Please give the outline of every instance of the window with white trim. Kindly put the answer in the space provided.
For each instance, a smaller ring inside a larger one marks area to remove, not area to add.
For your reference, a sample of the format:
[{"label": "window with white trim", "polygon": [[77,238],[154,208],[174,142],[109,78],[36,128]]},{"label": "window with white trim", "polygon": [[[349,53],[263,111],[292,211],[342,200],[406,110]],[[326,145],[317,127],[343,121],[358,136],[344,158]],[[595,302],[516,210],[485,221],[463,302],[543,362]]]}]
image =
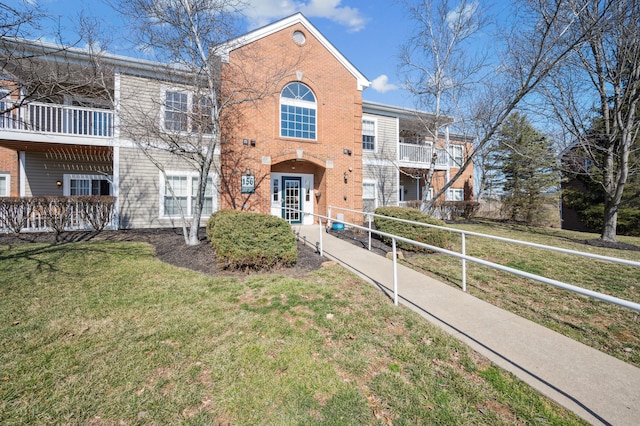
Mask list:
[{"label": "window with white trim", "polygon": [[8,173],[0,173],[0,197],[9,197],[10,195],[10,174]]},{"label": "window with white trim", "polygon": [[463,147],[460,145],[451,145],[449,148],[449,167],[461,167],[463,160]]},{"label": "window with white trim", "polygon": [[67,196],[94,195],[101,195],[106,196],[111,195],[112,189],[111,183],[112,177],[107,175],[92,175],[70,174],[65,174],[63,177],[63,195]]},{"label": "window with white trim", "polygon": [[373,212],[377,206],[377,190],[375,181],[364,181],[362,185],[362,193],[363,207],[363,211],[368,212]]},{"label": "window with white trim", "polygon": [[186,132],[188,128],[188,99],[189,97],[187,92],[174,91],[166,90],[165,94],[164,113],[164,129],[169,131],[182,132]]},{"label": "window with white trim", "polygon": [[210,97],[202,95],[200,96],[194,96],[193,103],[192,114],[190,118],[192,131],[195,133],[203,133],[205,134],[212,133],[213,124],[212,123],[212,103]]},{"label": "window with white trim", "polygon": [[363,119],[362,126],[362,146],[363,150],[371,151],[375,151],[376,147],[375,145],[376,133],[376,122],[373,120]]},{"label": "window with white trim", "polygon": [[212,134],[212,105],[211,98],[205,93],[200,94],[178,89],[171,89],[167,88],[162,90],[161,94],[164,104],[162,105],[161,126],[165,131],[172,132],[180,132],[184,133],[189,132],[205,134]]},{"label": "window with white trim", "polygon": [[279,186],[279,179],[277,178],[273,178],[272,181],[272,202],[274,203],[278,203],[279,201],[279,193],[280,195]]},{"label": "window with white trim", "polygon": [[[426,199],[427,201],[432,199],[434,191],[433,192],[433,187],[429,187],[428,193]],[[423,194],[426,190],[426,187],[424,187],[422,188]]]},{"label": "window with white trim", "polygon": [[280,136],[293,138],[315,140],[316,138],[316,119],[317,105],[315,96],[309,87],[299,82],[293,82],[286,85],[281,93],[280,100]]},{"label": "window with white trim", "polygon": [[464,189],[456,188],[449,188],[446,193],[446,200],[449,201],[464,201]]},{"label": "window with white trim", "polygon": [[[199,178],[196,173],[182,172],[167,172],[166,181],[160,172],[160,217],[180,217],[182,212],[187,217],[191,217],[195,208],[195,204],[197,197]],[[216,209],[214,193],[214,180],[212,176],[208,176],[202,208],[202,217],[210,216]]]}]

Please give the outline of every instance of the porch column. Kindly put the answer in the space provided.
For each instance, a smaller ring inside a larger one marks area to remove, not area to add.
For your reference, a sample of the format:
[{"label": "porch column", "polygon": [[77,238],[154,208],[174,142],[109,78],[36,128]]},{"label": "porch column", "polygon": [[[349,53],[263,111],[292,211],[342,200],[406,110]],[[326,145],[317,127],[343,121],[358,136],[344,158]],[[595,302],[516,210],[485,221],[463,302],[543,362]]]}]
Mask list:
[{"label": "porch column", "polygon": [[113,165],[112,188],[112,194],[115,198],[114,205],[114,210],[113,223],[114,229],[119,229],[119,188],[120,176],[119,166],[120,160],[119,156],[120,126],[120,117],[121,79],[120,80],[121,74],[115,71],[114,76],[114,129],[112,143],[113,141]]},{"label": "porch column", "polygon": [[114,144],[113,151],[113,165],[112,188],[112,194],[115,198],[114,205],[113,225],[114,229],[119,229],[119,169],[119,146]]},{"label": "porch column", "polygon": [[24,151],[19,151],[19,195],[21,197],[25,197],[26,195],[26,152]]}]

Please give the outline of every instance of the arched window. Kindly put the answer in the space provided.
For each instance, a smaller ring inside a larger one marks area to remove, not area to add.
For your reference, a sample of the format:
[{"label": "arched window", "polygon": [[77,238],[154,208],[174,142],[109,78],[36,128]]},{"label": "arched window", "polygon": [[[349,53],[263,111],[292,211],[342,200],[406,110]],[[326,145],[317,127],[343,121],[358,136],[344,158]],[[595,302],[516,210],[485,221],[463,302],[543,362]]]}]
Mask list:
[{"label": "arched window", "polygon": [[281,115],[280,132],[281,137],[286,137],[316,140],[316,112],[317,106],[315,96],[309,87],[299,82],[293,82],[286,85],[281,93],[280,100],[280,111]]}]

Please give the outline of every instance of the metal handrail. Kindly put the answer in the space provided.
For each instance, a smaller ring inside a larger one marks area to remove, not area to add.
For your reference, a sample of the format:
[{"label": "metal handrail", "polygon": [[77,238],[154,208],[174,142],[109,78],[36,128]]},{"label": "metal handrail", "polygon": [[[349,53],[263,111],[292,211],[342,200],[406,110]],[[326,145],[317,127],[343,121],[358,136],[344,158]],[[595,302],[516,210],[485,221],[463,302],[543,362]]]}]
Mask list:
[{"label": "metal handrail", "polygon": [[569,254],[627,265],[640,267],[640,262],[624,259],[584,252],[552,246],[518,240],[470,231],[419,222],[366,212],[357,211],[339,207],[329,206],[329,209],[336,209],[366,215],[374,216],[397,221],[405,223],[439,229],[461,234],[466,235],[482,237],[499,241],[512,243]]},{"label": "metal handrail", "polygon": [[[346,225],[373,233],[388,238],[392,240],[394,276],[394,304],[398,304],[397,260],[396,245],[396,241],[401,241],[434,251],[449,255],[460,259],[464,262],[469,261],[515,275],[530,279],[590,297],[627,308],[640,312],[640,304],[605,294],[569,284],[556,280],[530,273],[467,255],[464,252],[460,253],[390,234],[362,226],[342,221]],[[320,218],[320,245],[322,248],[322,219],[326,219],[328,224],[334,220],[330,215],[331,211],[329,211],[329,216],[302,212],[303,215],[308,214]],[[633,262],[636,266],[640,266],[640,262]],[[463,263],[463,272],[465,269],[465,263]],[[366,213],[364,212],[351,211],[358,213]],[[348,211],[346,208],[341,210]],[[449,230],[452,228],[445,228]],[[381,216],[387,218],[387,216]]]}]

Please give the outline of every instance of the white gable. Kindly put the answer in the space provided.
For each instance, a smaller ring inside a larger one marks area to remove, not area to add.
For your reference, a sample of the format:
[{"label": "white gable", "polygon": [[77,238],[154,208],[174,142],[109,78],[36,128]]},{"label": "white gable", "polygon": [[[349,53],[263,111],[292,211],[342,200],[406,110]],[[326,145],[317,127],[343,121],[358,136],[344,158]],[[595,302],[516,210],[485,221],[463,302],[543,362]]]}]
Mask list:
[{"label": "white gable", "polygon": [[303,25],[307,31],[313,35],[357,80],[358,90],[362,90],[370,85],[368,79],[331,44],[308,20],[304,15],[298,13],[291,16],[265,26],[220,45],[216,47],[217,52],[226,63],[229,59],[229,53],[238,48],[297,24]]}]

